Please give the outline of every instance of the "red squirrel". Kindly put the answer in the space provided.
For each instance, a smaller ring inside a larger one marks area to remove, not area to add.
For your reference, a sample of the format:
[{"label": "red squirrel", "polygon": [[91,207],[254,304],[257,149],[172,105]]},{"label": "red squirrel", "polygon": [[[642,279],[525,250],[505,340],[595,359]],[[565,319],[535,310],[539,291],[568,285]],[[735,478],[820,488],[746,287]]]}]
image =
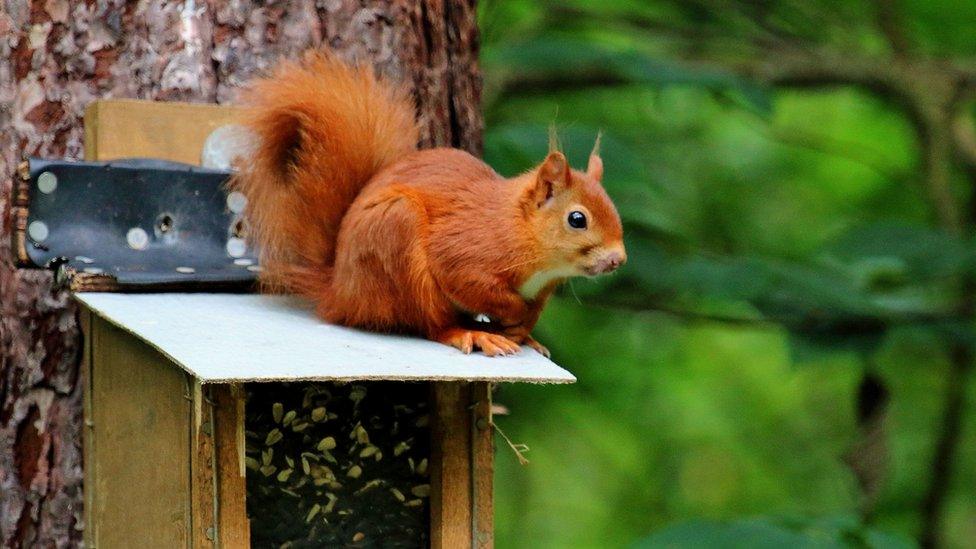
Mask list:
[{"label": "red squirrel", "polygon": [[413,102],[407,89],[377,77],[371,68],[346,64],[330,52],[311,52],[298,62],[284,62],[268,77],[255,81],[248,91],[249,114],[244,125],[255,134],[256,146],[230,184],[249,198],[245,214],[261,251],[262,282],[281,290],[299,293],[314,302],[317,314],[328,322],[378,331],[417,334],[468,353],[477,348],[488,356],[516,353],[524,343],[548,357],[550,352],[530,334],[555,287],[568,277],[600,275],[614,270],[626,261],[620,217],[601,184],[604,168],[596,142],[585,172],[571,169],[563,153],[553,149],[535,169],[506,180],[472,154],[452,148],[417,149],[419,131]]}]

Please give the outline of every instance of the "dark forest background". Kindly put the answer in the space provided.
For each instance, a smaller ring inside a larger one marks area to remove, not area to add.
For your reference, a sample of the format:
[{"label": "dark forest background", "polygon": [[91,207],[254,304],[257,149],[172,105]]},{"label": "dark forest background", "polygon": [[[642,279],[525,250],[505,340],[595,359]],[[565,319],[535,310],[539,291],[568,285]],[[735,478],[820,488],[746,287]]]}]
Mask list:
[{"label": "dark forest background", "polygon": [[506,176],[528,168],[546,152],[546,126],[555,119],[572,162],[581,167],[598,131],[603,130],[607,186],[625,221],[630,262],[619,274],[599,282],[580,280],[564,288],[543,317],[538,336],[581,381],[570,387],[505,386],[497,397],[513,414],[497,421],[513,439],[529,444],[531,464],[523,467],[502,451],[498,457],[498,541],[500,547],[742,546],[966,547],[976,541],[976,397],[973,393],[976,192],[976,3],[963,0],[865,0],[855,1],[609,0],[549,2],[490,0],[481,4],[486,159]]}]

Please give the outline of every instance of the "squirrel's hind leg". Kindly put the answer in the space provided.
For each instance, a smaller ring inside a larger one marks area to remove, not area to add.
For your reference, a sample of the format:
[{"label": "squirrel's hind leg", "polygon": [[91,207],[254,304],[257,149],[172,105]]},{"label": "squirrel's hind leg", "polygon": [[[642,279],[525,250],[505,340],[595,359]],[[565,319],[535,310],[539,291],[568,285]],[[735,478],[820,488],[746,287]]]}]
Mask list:
[{"label": "squirrel's hind leg", "polygon": [[356,202],[347,214],[340,232],[333,280],[334,298],[328,305],[329,309],[324,316],[332,322],[374,330],[429,334],[453,323],[456,315],[452,304],[439,288],[430,273],[425,248],[426,217],[422,207],[404,190],[394,186],[381,189]]}]

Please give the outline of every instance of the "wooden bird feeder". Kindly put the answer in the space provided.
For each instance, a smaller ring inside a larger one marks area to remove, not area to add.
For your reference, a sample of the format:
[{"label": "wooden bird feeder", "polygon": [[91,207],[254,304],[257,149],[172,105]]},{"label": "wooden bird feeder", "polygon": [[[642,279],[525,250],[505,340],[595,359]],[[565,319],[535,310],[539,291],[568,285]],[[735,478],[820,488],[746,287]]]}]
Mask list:
[{"label": "wooden bird feeder", "polygon": [[[135,208],[62,216],[53,196],[72,191],[72,174],[54,166],[40,171],[26,167],[16,197],[14,248],[23,264],[55,266],[77,293],[84,336],[84,436],[86,545],[100,549],[134,547],[492,547],[493,425],[491,415],[491,385],[500,382],[572,383],[575,377],[532,350],[503,359],[461,354],[454,349],[420,339],[368,333],[320,322],[307,304],[292,297],[213,292],[251,284],[255,270],[249,255],[206,243],[210,225],[219,226],[218,239],[237,238],[235,212],[226,210],[210,216],[193,212],[188,204],[207,201],[211,172],[189,172],[174,179],[178,193],[147,185],[141,172],[132,172],[133,185],[144,193]],[[103,100],[86,113],[86,160],[144,157],[196,164],[205,140],[215,128],[233,121],[238,112],[224,107]],[[100,212],[115,220],[108,227],[67,234],[73,219],[90,219]],[[129,173],[126,166],[106,163],[88,188],[98,196],[98,186]],[[142,228],[149,242],[126,240],[125,222]],[[183,217],[194,217],[202,226],[186,221],[180,232],[159,231],[160,218],[179,229]],[[174,257],[203,266],[185,265],[184,280],[171,274]],[[188,241],[215,252],[204,257],[182,250]],[[70,211],[106,206],[72,197]],[[35,221],[46,222],[45,232],[30,232]],[[99,258],[99,248],[120,248]],[[185,185],[201,190],[185,195]],[[105,238],[99,231],[119,232]]]}]

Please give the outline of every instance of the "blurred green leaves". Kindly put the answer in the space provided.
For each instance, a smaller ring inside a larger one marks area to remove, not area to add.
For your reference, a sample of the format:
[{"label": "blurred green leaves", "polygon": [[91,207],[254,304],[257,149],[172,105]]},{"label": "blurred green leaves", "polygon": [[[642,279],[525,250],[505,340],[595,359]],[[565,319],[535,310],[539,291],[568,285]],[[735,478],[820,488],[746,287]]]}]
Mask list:
[{"label": "blurred green leaves", "polygon": [[[858,1],[575,0],[556,2],[497,0],[480,4],[485,41],[485,157],[501,174],[512,175],[531,168],[545,156],[547,128],[555,120],[572,165],[583,167],[597,131],[604,131],[605,185],[623,217],[629,262],[609,278],[573,281],[549,306],[537,331],[557,360],[579,375],[579,385],[557,389],[506,387],[498,397],[514,410],[510,435],[533,445],[533,464],[521,469],[499,458],[499,547],[622,547],[655,532],[641,547],[843,547],[905,547],[916,533],[946,376],[948,342],[973,339],[972,318],[960,317],[960,279],[976,275],[976,242],[935,229],[921,148],[926,143],[903,106],[870,87],[821,86],[771,90],[744,74],[762,77],[765,60],[829,48],[839,58],[888,59],[902,38],[921,55],[956,61],[976,53],[971,36],[976,15],[970,2]],[[874,518],[880,530],[864,527],[854,513],[859,501],[856,482],[841,461],[858,434],[852,402],[864,370],[878,375],[891,387],[892,480],[883,486]],[[976,538],[976,468],[972,467],[976,433],[970,427],[959,463],[947,524],[949,547]],[[877,11],[886,5],[900,6],[901,37],[883,29]],[[953,192],[961,204],[969,199],[971,174],[952,173]]]},{"label": "blurred green leaves", "polygon": [[670,526],[635,544],[633,549],[706,549],[715,548],[738,549],[832,549],[844,549],[854,547],[868,549],[908,549],[916,546],[911,540],[864,527],[856,517],[842,516],[817,520],[777,518],[758,518],[733,521],[691,521]]}]

